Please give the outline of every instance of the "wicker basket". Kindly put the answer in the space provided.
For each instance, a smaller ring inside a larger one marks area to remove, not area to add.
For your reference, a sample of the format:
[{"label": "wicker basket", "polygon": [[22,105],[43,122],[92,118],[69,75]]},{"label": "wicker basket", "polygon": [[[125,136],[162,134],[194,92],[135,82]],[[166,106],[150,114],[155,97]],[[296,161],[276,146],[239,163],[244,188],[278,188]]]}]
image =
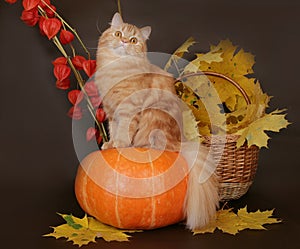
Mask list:
[{"label": "wicker basket", "polygon": [[219,193],[221,201],[226,201],[230,200],[237,199],[244,195],[252,184],[257,170],[259,149],[257,146],[253,146],[249,147],[245,144],[237,149],[236,146],[236,142],[239,136],[235,135],[227,135],[226,138],[225,147],[222,138],[215,137],[213,142],[210,136],[206,136],[203,144],[211,149],[213,157],[218,160],[216,172],[219,178],[220,185],[219,186]]},{"label": "wicker basket", "polygon": [[[216,170],[217,175],[219,178],[219,193],[221,201],[227,201],[237,199],[244,195],[252,184],[257,170],[259,149],[257,146],[248,147],[246,143],[238,149],[236,145],[239,135],[227,134],[225,138],[222,136],[205,136],[204,139],[203,145],[210,148],[213,156],[218,163]],[[224,75],[214,72],[198,72],[184,75],[177,79],[177,81],[183,82],[186,78],[194,76],[205,75],[219,77],[225,79],[239,90],[245,99],[247,104],[252,104],[248,96],[241,86],[230,78]]]}]

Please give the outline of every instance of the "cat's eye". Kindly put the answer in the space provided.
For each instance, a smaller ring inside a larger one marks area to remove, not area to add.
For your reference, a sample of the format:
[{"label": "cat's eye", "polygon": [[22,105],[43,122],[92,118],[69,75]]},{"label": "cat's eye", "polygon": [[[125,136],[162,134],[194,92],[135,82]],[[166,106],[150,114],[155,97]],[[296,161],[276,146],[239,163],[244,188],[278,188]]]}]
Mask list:
[{"label": "cat's eye", "polygon": [[122,32],[120,31],[116,31],[114,34],[115,36],[121,38],[122,36]]},{"label": "cat's eye", "polygon": [[130,40],[130,43],[133,44],[137,44],[138,41],[136,37],[132,37]]}]

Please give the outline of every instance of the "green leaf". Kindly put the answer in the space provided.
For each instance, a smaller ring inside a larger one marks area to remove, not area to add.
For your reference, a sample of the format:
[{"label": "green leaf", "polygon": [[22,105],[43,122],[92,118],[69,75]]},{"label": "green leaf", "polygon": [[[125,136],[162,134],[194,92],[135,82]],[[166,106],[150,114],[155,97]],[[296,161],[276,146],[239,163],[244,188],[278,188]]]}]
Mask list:
[{"label": "green leaf", "polygon": [[76,222],[74,221],[72,215],[62,215],[63,219],[64,218],[68,225],[75,229],[79,229],[83,227],[78,221],[78,223],[74,223]]}]

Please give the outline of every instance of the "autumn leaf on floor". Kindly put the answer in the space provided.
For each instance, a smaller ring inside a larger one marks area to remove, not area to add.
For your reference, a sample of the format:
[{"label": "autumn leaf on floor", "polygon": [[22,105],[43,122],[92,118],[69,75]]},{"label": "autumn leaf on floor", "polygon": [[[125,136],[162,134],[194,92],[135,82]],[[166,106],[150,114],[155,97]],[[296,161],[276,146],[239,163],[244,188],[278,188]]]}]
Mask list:
[{"label": "autumn leaf on floor", "polygon": [[54,237],[57,239],[61,238],[65,238],[69,241],[73,241],[73,245],[77,245],[80,247],[87,244],[91,242],[96,242],[96,238],[102,238],[106,241],[110,242],[111,241],[117,241],[121,242],[123,241],[127,241],[130,236],[125,233],[129,233],[140,232],[136,230],[121,230],[104,224],[98,221],[93,218],[86,215],[82,218],[78,218],[72,215],[59,214],[65,221],[67,223],[56,227],[51,227],[55,230],[52,232],[43,236],[50,237]]},{"label": "autumn leaf on floor", "polygon": [[205,227],[201,229],[195,230],[193,232],[194,235],[199,234],[209,233],[213,233],[217,229],[221,230],[222,232],[234,235],[243,230],[248,229],[263,230],[267,230],[263,225],[270,224],[280,223],[281,221],[280,219],[272,217],[274,210],[269,210],[261,212],[261,211],[252,212],[248,212],[246,207],[241,209],[235,214],[232,209],[223,209],[218,211],[216,215],[216,219],[209,224]]}]

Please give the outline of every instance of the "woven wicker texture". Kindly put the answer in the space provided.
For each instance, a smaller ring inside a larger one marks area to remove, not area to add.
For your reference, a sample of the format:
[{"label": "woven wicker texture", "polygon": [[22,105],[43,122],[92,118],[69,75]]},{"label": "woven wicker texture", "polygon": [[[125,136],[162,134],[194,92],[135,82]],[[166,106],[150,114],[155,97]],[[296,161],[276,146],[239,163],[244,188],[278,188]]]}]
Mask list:
[{"label": "woven wicker texture", "polygon": [[[219,193],[221,201],[226,201],[240,198],[242,196],[246,193],[253,182],[257,169],[258,161],[259,147],[255,146],[248,147],[246,143],[238,149],[236,145],[239,135],[228,134],[225,136],[205,136],[203,144],[211,149],[213,157],[218,163],[216,171],[219,178],[220,185],[219,188]],[[247,105],[251,104],[251,100],[245,91],[237,82],[225,75],[215,72],[207,71],[209,72],[195,72],[182,75],[175,81],[178,82],[186,81],[188,78],[202,75],[218,77],[224,79],[229,83],[235,86],[240,92],[246,101]]]},{"label": "woven wicker texture", "polygon": [[258,147],[254,146],[249,147],[245,144],[238,149],[236,147],[236,142],[239,136],[235,135],[226,135],[225,142],[223,137],[213,136],[213,140],[210,136],[205,137],[205,141],[203,143],[206,147],[210,148],[213,156],[216,161],[218,161],[216,172],[219,178],[220,185],[219,188],[219,194],[222,201],[226,201],[239,198],[247,192],[253,181],[257,170],[259,149]]}]

